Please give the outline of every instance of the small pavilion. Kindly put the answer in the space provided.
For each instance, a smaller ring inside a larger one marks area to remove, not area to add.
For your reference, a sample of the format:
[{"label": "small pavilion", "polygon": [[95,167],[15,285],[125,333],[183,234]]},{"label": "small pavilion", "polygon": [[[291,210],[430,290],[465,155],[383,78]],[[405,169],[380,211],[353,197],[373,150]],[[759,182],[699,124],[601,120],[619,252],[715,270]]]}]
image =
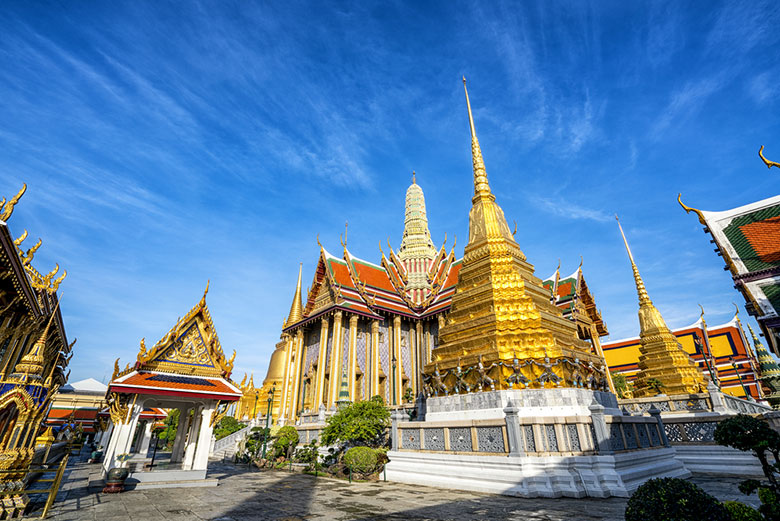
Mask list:
[{"label": "small pavilion", "polygon": [[118,360],[109,386],[107,400],[111,421],[111,433],[106,448],[103,465],[105,471],[120,465],[116,459],[118,455],[139,452],[141,457],[145,456],[151,434],[152,417],[148,418],[149,429],[139,430],[139,423],[144,420],[144,411],[159,409],[179,409],[179,421],[170,461],[159,470],[145,472],[137,465],[132,470],[128,482],[168,482],[205,479],[214,425],[225,413],[229,405],[242,397],[242,391],[230,380],[235,354],[229,359],[225,357],[206,304],[207,289],[197,305],[175,324],[154,346],[147,350],[143,338],[135,365],[120,370]]}]

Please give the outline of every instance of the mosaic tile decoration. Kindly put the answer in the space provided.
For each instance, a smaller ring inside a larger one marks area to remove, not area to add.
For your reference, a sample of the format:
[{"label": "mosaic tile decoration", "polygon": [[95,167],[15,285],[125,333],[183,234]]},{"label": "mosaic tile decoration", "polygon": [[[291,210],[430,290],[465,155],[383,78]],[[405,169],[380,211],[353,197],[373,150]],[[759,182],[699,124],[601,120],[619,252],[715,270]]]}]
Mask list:
[{"label": "mosaic tile decoration", "polygon": [[477,443],[479,452],[485,452],[504,453],[505,450],[502,427],[477,427]]},{"label": "mosaic tile decoration", "polygon": [[471,452],[473,451],[470,428],[449,428],[450,446],[450,450],[460,452]]},{"label": "mosaic tile decoration", "polygon": [[425,450],[440,451],[445,451],[444,428],[429,428],[423,430],[424,434]]}]

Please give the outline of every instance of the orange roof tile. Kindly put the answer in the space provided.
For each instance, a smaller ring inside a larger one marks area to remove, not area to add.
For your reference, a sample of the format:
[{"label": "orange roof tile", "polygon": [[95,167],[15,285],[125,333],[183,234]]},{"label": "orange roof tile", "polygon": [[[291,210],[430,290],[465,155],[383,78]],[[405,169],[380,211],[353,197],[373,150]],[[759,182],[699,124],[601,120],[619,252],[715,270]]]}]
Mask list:
[{"label": "orange roof tile", "polygon": [[241,391],[234,387],[222,378],[211,378],[179,375],[157,372],[134,371],[110,383],[110,391],[124,393],[188,396],[186,395],[230,401],[239,399],[242,395]]}]

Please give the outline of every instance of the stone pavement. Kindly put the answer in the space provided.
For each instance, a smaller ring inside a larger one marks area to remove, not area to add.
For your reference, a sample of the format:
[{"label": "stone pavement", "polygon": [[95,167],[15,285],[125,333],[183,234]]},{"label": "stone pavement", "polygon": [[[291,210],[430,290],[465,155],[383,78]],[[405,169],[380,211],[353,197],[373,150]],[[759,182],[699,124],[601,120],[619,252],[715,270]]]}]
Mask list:
[{"label": "stone pavement", "polygon": [[[505,520],[596,520],[623,521],[626,498],[594,499],[526,499],[391,483],[356,483],[283,471],[254,470],[216,462],[210,464],[209,476],[221,479],[219,487],[203,488],[178,488],[129,491],[119,494],[104,494],[87,486],[89,473],[97,467],[78,462],[69,470],[50,519],[61,521],[91,520],[102,521],[210,520],[215,521],[270,520],[276,521],[329,520]],[[737,479],[695,478],[692,480],[720,499],[747,499],[737,491]]]}]

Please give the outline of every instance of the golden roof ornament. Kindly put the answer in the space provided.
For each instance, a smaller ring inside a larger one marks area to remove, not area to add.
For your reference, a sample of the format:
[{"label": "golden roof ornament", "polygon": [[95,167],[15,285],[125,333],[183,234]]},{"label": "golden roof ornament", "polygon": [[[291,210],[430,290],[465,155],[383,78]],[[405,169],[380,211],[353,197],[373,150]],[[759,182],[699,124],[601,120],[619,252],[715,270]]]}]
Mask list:
[{"label": "golden roof ornament", "polygon": [[7,203],[3,198],[3,203],[0,207],[0,220],[4,221],[8,221],[12,214],[15,206],[19,201],[26,191],[27,187],[26,182],[15,196],[13,196]]},{"label": "golden roof ornament", "polygon": [[15,366],[14,374],[42,377],[44,362],[45,364],[45,354],[47,338],[51,324],[57,312],[59,305],[59,300],[50,316],[47,324],[41,336],[38,338],[30,351],[22,357],[21,361]]},{"label": "golden roof ornament", "polygon": [[23,241],[27,238],[29,232],[25,229],[21,236],[18,238],[14,240],[14,243],[17,247],[21,245]]},{"label": "golden roof ornament", "polygon": [[766,159],[763,153],[764,146],[762,145],[759,150],[759,155],[762,160],[766,165],[769,170],[770,168],[774,166],[775,167],[780,168],[780,163],[772,161]]},{"label": "golden roof ornament", "polygon": [[302,262],[299,265],[299,270],[294,297],[291,306],[287,319],[284,323],[285,326],[294,324],[303,319],[303,308],[301,292],[302,272]]}]

